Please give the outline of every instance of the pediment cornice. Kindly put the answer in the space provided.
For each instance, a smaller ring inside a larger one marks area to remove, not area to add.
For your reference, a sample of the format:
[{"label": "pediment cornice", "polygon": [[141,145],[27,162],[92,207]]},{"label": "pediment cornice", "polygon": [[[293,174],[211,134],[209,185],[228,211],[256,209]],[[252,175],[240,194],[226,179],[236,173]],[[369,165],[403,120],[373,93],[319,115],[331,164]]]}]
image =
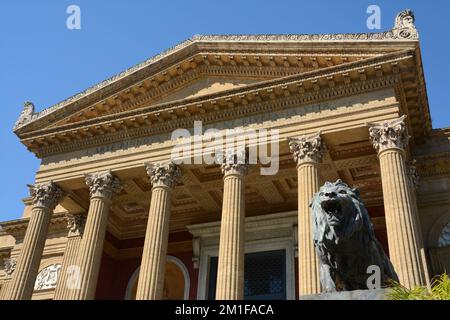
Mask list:
[{"label": "pediment cornice", "polygon": [[[119,74],[38,113],[34,112],[33,104],[27,104],[15,126],[15,131],[20,137],[23,133],[41,129],[51,123],[57,123],[71,114],[98,102],[102,102],[107,110],[111,105],[115,106],[115,99],[119,100],[121,105],[122,96],[127,101],[127,96],[135,96],[152,86],[158,86],[166,81],[191,69],[195,69],[197,65],[216,63],[220,66],[228,64],[245,66],[249,64],[275,66],[287,64],[302,64],[298,59],[299,53],[304,54],[307,61],[313,65],[319,63],[314,60],[318,57],[310,55],[327,53],[329,56],[324,59],[333,59],[333,53],[344,54],[362,53],[371,56],[383,54],[398,50],[403,50],[407,47],[414,48],[418,41],[418,34],[413,23],[415,15],[409,10],[404,10],[397,15],[394,26],[391,30],[375,33],[347,34],[297,34],[275,35],[227,35],[195,36]],[[113,96],[124,89],[120,96]],[[296,54],[293,60],[290,54]],[[326,65],[331,60],[324,60]]]}]

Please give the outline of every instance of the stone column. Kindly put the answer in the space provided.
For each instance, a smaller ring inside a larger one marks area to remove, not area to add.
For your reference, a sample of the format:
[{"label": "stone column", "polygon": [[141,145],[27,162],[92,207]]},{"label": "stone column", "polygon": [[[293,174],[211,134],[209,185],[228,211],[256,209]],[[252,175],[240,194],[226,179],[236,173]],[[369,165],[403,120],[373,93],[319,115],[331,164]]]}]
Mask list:
[{"label": "stone column", "polygon": [[217,278],[216,297],[217,300],[242,300],[244,297],[244,265],[245,249],[244,245],[245,227],[245,177],[248,167],[246,153],[243,151],[236,154],[227,154],[222,165],[222,172],[224,175],[224,187],[219,250]]},{"label": "stone column", "polygon": [[54,295],[54,300],[68,300],[76,287],[77,287],[78,281],[77,277],[78,273],[77,265],[78,249],[81,242],[84,227],[86,220],[86,216],[83,214],[67,214],[68,232],[66,245],[62,265]]},{"label": "stone column", "polygon": [[419,248],[420,255],[420,259],[419,263],[423,264],[422,273],[422,282],[426,284],[428,288],[432,288],[431,287],[428,268],[426,254],[424,246],[422,230],[416,195],[419,184],[420,179],[415,166],[417,160],[411,160],[406,163],[406,168],[408,176],[408,180],[411,194],[411,199],[413,211],[413,224],[416,229],[414,233],[416,236],[417,247]]},{"label": "stone column", "polygon": [[110,205],[113,194],[120,192],[121,188],[119,179],[112,174],[111,171],[101,173],[89,174],[85,176],[87,185],[89,186],[91,196],[89,209],[82,239],[79,245],[77,264],[79,268],[79,289],[73,289],[73,295],[70,297],[76,300],[94,300],[98,276],[103,249],[104,240],[106,232]]},{"label": "stone column", "polygon": [[171,209],[171,199],[172,191],[175,186],[177,181],[181,174],[181,170],[174,163],[170,162],[165,164],[160,163],[156,164],[146,164],[146,169],[152,184],[152,189],[150,206],[142,258],[139,276],[136,298],[138,300],[161,300],[163,297],[165,268],[169,233],[169,225]]},{"label": "stone column", "polygon": [[317,255],[313,243],[311,214],[309,205],[314,195],[320,189],[319,167],[324,149],[322,140],[319,131],[318,133],[289,139],[289,146],[292,153],[297,164],[298,186],[298,262],[299,274],[298,278],[299,288],[299,295],[306,295],[321,293],[319,273],[319,264]]},{"label": "stone column", "polygon": [[371,140],[378,153],[380,164],[383,193],[385,214],[390,257],[401,284],[408,288],[424,284],[423,275],[423,266],[421,262],[421,257],[417,243],[417,231],[412,194],[410,190],[405,162],[406,153],[405,150],[408,140],[406,125],[404,120],[406,115],[399,118],[378,124],[370,124],[369,132]]},{"label": "stone column", "polygon": [[32,198],[33,208],[18,259],[16,269],[13,277],[8,287],[8,291],[5,296],[5,299],[12,300],[22,300],[31,299],[33,292],[35,280],[37,275],[46,239],[52,213],[54,209],[63,196],[63,191],[53,182],[33,186],[29,186]]}]

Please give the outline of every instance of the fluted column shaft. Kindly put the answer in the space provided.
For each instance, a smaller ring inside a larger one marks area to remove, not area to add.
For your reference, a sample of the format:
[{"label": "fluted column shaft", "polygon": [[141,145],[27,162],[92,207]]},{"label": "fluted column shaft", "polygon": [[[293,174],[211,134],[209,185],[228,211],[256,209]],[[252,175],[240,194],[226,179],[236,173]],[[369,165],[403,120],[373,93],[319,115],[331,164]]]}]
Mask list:
[{"label": "fluted column shaft", "polygon": [[70,297],[77,300],[94,300],[95,294],[106,232],[111,198],[113,194],[119,192],[121,188],[119,180],[109,171],[108,172],[86,175],[86,182],[90,188],[91,196],[89,209],[82,239],[79,245],[77,264],[79,268],[79,287],[72,290],[73,292]]},{"label": "fluted column shaft", "polygon": [[245,186],[244,182],[246,170],[245,164],[230,165],[229,167],[223,166],[224,176],[224,188],[219,250],[217,278],[216,297],[217,300],[242,300],[244,296],[244,269],[245,247],[244,237],[245,235]]},{"label": "fluted column shaft", "polygon": [[431,286],[424,244],[422,230],[419,213],[416,193],[419,183],[419,176],[417,173],[415,165],[416,161],[413,160],[406,163],[406,168],[408,176],[409,188],[411,195],[411,200],[413,212],[413,224],[415,228],[414,234],[416,235],[416,240],[420,255],[420,261],[418,262],[422,264],[422,282],[426,284],[430,288]]},{"label": "fluted column shaft", "polygon": [[297,164],[298,186],[298,268],[299,295],[307,295],[320,293],[321,291],[319,272],[319,261],[314,246],[313,240],[311,215],[309,206],[314,195],[320,189],[319,172],[319,165],[323,151],[323,143],[319,133],[303,136],[295,138],[291,138],[289,142],[291,152],[294,154],[294,158]]},{"label": "fluted column shaft", "polygon": [[377,150],[380,164],[387,233],[388,239],[390,258],[399,278],[400,283],[408,288],[412,288],[416,286],[425,284],[423,265],[419,247],[418,246],[418,231],[414,200],[409,185],[405,161],[405,148],[407,144],[408,136],[406,132],[405,117],[401,118],[379,124],[372,124],[370,131],[372,142]]},{"label": "fluted column shaft", "polygon": [[318,165],[315,163],[306,163],[298,166],[297,170],[298,176],[298,255],[299,277],[299,294],[302,295],[320,293],[319,264],[312,237],[312,224],[309,204],[314,195],[320,189],[318,171]]},{"label": "fluted column shaft", "polygon": [[180,169],[172,163],[167,164],[147,164],[147,171],[152,182],[152,192],[149,213],[142,258],[136,296],[136,300],[161,300],[163,297],[165,268],[169,233],[169,225],[171,209],[171,200],[172,190],[180,174]]},{"label": "fluted column shaft", "polygon": [[16,268],[11,281],[8,286],[8,291],[5,295],[5,299],[10,300],[24,300],[31,299],[34,289],[34,285],[38,271],[46,239],[52,213],[58,202],[62,197],[63,193],[56,185],[51,182],[46,184],[34,186],[30,186],[30,192],[33,198],[33,207],[31,215],[22,245]]},{"label": "fluted column shaft", "polygon": [[85,216],[80,214],[68,215],[68,234],[62,265],[54,295],[54,300],[66,300],[70,299],[74,289],[75,289],[79,279],[73,278],[78,276],[77,267],[78,252],[82,237],[82,234],[85,222]]}]

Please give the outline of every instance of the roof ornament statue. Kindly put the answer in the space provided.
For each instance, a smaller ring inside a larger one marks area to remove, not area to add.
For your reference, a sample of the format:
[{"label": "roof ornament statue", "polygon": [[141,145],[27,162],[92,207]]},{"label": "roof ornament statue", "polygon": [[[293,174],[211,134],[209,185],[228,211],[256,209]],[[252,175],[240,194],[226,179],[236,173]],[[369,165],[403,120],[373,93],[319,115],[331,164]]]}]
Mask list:
[{"label": "roof ornament statue", "polygon": [[28,101],[27,100],[24,104],[23,109],[18,119],[15,124],[15,127],[13,128],[17,128],[27,123],[32,120],[34,115],[35,115],[35,107],[33,103]]},{"label": "roof ornament statue", "polygon": [[392,30],[396,38],[403,39],[418,39],[418,34],[417,30],[414,25],[415,17],[413,11],[409,9],[406,9],[397,14],[395,21],[395,25]]}]

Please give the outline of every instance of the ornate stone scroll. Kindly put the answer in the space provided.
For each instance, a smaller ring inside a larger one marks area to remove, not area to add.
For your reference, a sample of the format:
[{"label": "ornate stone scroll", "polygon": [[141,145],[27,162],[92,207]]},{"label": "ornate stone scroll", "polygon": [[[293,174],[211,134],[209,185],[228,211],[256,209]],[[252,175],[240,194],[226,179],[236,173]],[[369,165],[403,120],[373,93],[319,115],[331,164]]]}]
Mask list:
[{"label": "ornate stone scroll", "polygon": [[175,186],[178,180],[181,176],[181,171],[179,167],[172,162],[165,163],[146,163],[146,171],[150,178],[152,186],[165,186],[171,188]]},{"label": "ornate stone scroll", "polygon": [[298,166],[299,164],[306,162],[320,162],[324,151],[324,146],[323,142],[321,138],[321,131],[310,135],[305,135],[297,137],[288,138],[290,151],[293,153],[294,159]]},{"label": "ornate stone scroll", "polygon": [[369,134],[373,145],[377,152],[379,153],[385,150],[393,148],[400,149],[404,150],[407,145],[409,137],[407,133],[407,130],[405,121],[406,115],[405,115],[393,120],[388,120],[381,123],[369,123]]},{"label": "ornate stone scroll", "polygon": [[87,174],[85,176],[86,183],[90,189],[91,197],[111,198],[114,193],[119,193],[122,189],[120,181],[117,177],[112,174],[111,170],[99,173]]},{"label": "ornate stone scroll", "polygon": [[44,207],[53,210],[59,202],[64,196],[64,191],[51,181],[50,182],[36,185],[28,185],[30,194],[32,198],[32,202],[34,207]]}]

